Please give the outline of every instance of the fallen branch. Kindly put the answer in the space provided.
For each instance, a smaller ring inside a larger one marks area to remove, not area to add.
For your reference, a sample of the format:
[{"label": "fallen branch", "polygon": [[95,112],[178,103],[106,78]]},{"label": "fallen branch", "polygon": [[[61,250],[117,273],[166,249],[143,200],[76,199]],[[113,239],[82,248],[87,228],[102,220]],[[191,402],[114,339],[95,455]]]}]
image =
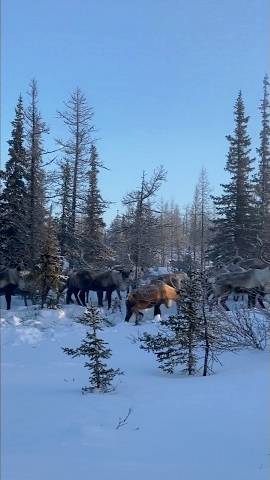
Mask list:
[{"label": "fallen branch", "polygon": [[127,424],[127,420],[132,412],[132,410],[133,409],[129,408],[128,412],[126,416],[126,417],[123,418],[119,417],[118,425],[117,425],[115,429],[117,430],[121,427]]}]

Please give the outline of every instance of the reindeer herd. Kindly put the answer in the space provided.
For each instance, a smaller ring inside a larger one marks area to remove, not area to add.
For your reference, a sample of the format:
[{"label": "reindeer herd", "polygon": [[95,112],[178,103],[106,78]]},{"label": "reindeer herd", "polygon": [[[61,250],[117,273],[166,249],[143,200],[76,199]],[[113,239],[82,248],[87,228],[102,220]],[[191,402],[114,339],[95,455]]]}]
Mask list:
[{"label": "reindeer herd", "polygon": [[[89,299],[89,292],[94,291],[97,295],[98,305],[102,308],[105,292],[109,310],[111,308],[112,294],[115,290],[121,301],[121,292],[127,292],[125,321],[129,321],[133,314],[142,315],[142,310],[154,307],[154,315],[161,315],[160,306],[170,307],[172,301],[177,302],[184,294],[183,284],[188,278],[187,272],[179,272],[157,276],[153,278],[146,278],[138,287],[134,288],[134,268],[117,265],[112,268],[102,272],[93,272],[88,269],[73,272],[67,276],[62,278],[62,284],[57,292],[58,298],[66,291],[66,304],[72,303],[73,299],[80,305],[86,305]],[[257,301],[261,308],[265,308],[264,302],[270,294],[270,264],[262,258],[243,260],[240,256],[236,256],[229,264],[221,264],[207,269],[207,297],[210,309],[219,303],[225,310],[229,310],[227,303],[229,295],[233,293],[235,302],[240,295],[247,295],[249,308],[255,307]],[[22,295],[27,305],[26,299],[33,287],[33,279],[30,274],[18,268],[5,268],[0,271],[0,294],[5,295],[7,309],[10,309],[12,296],[18,294]],[[46,294],[50,291],[48,286]]]},{"label": "reindeer herd", "polygon": [[230,310],[226,302],[230,294],[234,294],[234,300],[237,300],[239,294],[248,295],[248,308],[256,307],[256,299],[261,308],[265,308],[264,301],[265,297],[270,294],[270,263],[262,258],[248,259],[244,260],[240,256],[236,256],[229,264],[220,264],[216,268],[208,270],[208,297],[210,305],[220,303],[225,310]]}]

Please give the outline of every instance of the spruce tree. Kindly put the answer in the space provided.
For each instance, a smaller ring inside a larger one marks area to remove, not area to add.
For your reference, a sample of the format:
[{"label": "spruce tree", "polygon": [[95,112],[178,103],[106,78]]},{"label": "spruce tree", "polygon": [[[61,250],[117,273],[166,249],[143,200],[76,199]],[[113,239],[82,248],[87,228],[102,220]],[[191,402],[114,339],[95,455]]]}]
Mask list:
[{"label": "spruce tree", "polygon": [[46,211],[45,184],[45,172],[43,166],[43,135],[49,131],[46,125],[43,121],[38,108],[38,93],[36,80],[32,80],[30,84],[30,88],[29,92],[30,102],[25,114],[27,129],[26,133],[27,143],[27,158],[28,172],[27,170],[28,180],[27,186],[28,192],[27,218],[28,224],[28,250],[29,248],[28,263],[29,267],[33,269],[37,261],[41,248],[44,230],[44,224]]},{"label": "spruce tree", "polygon": [[59,287],[61,269],[60,262],[60,253],[54,221],[52,217],[52,207],[51,207],[49,216],[45,224],[44,241],[41,249],[41,253],[35,266],[34,275],[36,285],[40,293],[41,301],[41,306],[43,309],[49,290],[58,291]]},{"label": "spruce tree", "polygon": [[123,372],[119,369],[108,368],[108,367],[105,361],[111,357],[112,353],[106,342],[102,339],[98,337],[98,332],[102,331],[102,319],[97,308],[91,306],[87,306],[84,315],[79,321],[91,329],[86,332],[86,336],[79,347],[73,348],[64,347],[63,351],[74,358],[82,355],[88,359],[83,366],[89,370],[89,385],[82,388],[82,393],[94,392],[96,389],[104,393],[114,390],[112,383],[115,376],[123,374]]},{"label": "spruce tree", "polygon": [[190,375],[194,375],[202,370],[202,375],[205,376],[213,372],[212,366],[215,362],[219,362],[218,357],[222,352],[234,350],[234,346],[228,341],[226,333],[228,330],[227,321],[227,317],[224,313],[220,312],[214,314],[210,311],[207,299],[207,285],[206,276],[199,271],[197,272],[193,271],[187,281],[183,282],[182,289],[182,297],[178,303],[177,310],[177,314],[161,320],[159,330],[157,334],[153,335],[146,333],[140,338],[141,344],[140,348],[155,354],[159,363],[159,368],[168,373],[174,373],[181,364],[183,366],[182,371]]},{"label": "spruce tree", "polygon": [[11,267],[17,266],[25,261],[27,249],[26,210],[27,208],[27,167],[26,152],[24,144],[25,137],[24,128],[24,112],[22,96],[20,94],[15,111],[15,118],[12,124],[12,129],[11,138],[8,142],[9,146],[9,159],[6,164],[5,172],[1,172],[1,183],[3,183],[3,188],[0,195],[0,219],[1,253],[0,264]]},{"label": "spruce tree", "polygon": [[201,297],[200,281],[198,275],[193,274],[191,278],[183,284],[183,294],[182,298],[179,302],[178,313],[166,319],[162,319],[160,323],[161,327],[159,332],[155,335],[144,333],[141,339],[141,348],[147,351],[152,351],[156,356],[159,363],[159,367],[166,372],[172,374],[180,364],[184,367],[182,371],[192,375],[196,374],[198,370],[197,361],[198,363],[198,348],[201,342],[203,333],[202,321],[200,305]]},{"label": "spruce tree", "polygon": [[251,142],[250,138],[247,132],[247,128],[249,117],[245,115],[245,109],[241,91],[236,101],[234,111],[235,125],[234,134],[226,137],[230,145],[225,169],[230,175],[230,181],[226,184],[222,184],[223,192],[220,196],[213,197],[216,210],[216,217],[214,220],[214,232],[213,245],[211,249],[210,255],[212,259],[229,259],[238,251],[244,257],[254,254],[254,246],[256,242],[257,226],[255,211],[254,186],[251,180],[250,175],[253,169],[252,163],[254,159],[250,157],[251,150],[250,146]]},{"label": "spruce tree", "polygon": [[103,217],[107,205],[102,197],[98,185],[98,175],[100,166],[102,166],[99,160],[97,150],[95,145],[92,144],[90,154],[90,166],[88,174],[89,183],[85,206],[82,239],[82,248],[86,262],[95,267],[100,267],[104,262],[106,255],[106,248],[104,242],[104,233],[105,225]]},{"label": "spruce tree", "polygon": [[259,226],[258,233],[264,246],[267,243],[267,253],[270,254],[270,175],[270,120],[269,85],[268,76],[266,75],[263,82],[263,98],[261,102],[260,109],[262,117],[262,126],[260,134],[260,147],[257,149],[259,156],[258,192],[259,206]]}]

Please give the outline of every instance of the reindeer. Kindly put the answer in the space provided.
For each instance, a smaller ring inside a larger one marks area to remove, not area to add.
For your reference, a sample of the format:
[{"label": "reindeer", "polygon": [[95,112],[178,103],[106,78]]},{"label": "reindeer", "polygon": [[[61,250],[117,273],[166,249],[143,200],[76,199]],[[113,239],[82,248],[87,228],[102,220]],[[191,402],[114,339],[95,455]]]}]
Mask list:
[{"label": "reindeer", "polygon": [[85,306],[85,295],[87,291],[97,291],[98,305],[102,307],[103,305],[103,292],[106,291],[108,303],[108,308],[111,309],[111,298],[112,292],[118,289],[120,291],[126,291],[130,272],[130,270],[109,270],[104,272],[98,273],[91,272],[87,270],[82,270],[69,277],[67,284],[67,295],[66,299],[67,303],[71,302],[72,293],[74,295],[77,303]]},{"label": "reindeer", "polygon": [[74,295],[75,299],[78,304],[85,304],[85,297],[82,302],[80,296],[79,297],[80,292],[89,292],[90,288],[93,278],[93,274],[88,270],[81,270],[74,273],[69,276],[65,286],[64,284],[61,290],[61,294],[67,287],[66,302],[68,304],[72,303],[72,295]]},{"label": "reindeer", "polygon": [[11,296],[20,291],[25,290],[25,281],[22,273],[21,266],[16,268],[6,268],[0,272],[0,295],[3,294],[5,295],[7,310],[10,310],[11,306]]},{"label": "reindeer", "polygon": [[187,273],[183,272],[174,272],[176,273],[167,274],[163,274],[151,279],[150,284],[154,284],[162,282],[174,288],[179,291],[182,287],[182,283],[188,279],[188,277]]},{"label": "reindeer", "polygon": [[180,292],[159,280],[159,284],[151,284],[142,286],[133,291],[129,293],[128,298],[126,302],[126,314],[125,321],[128,322],[134,313],[143,316],[143,313],[139,310],[144,310],[149,308],[154,307],[154,316],[161,315],[160,305],[164,304],[168,309],[172,301],[176,301],[180,299]]},{"label": "reindeer", "polygon": [[[244,268],[239,265],[239,262],[243,260],[241,256],[235,256],[229,263],[224,265],[222,263],[219,269],[218,269],[216,278],[212,278],[210,283],[215,283],[215,282],[218,278],[224,274],[235,273],[237,273],[246,271]],[[234,300],[237,301],[239,297],[239,295],[234,295]]]},{"label": "reindeer", "polygon": [[247,292],[249,295],[249,306],[255,306],[256,294],[259,294],[258,300],[261,306],[264,308],[264,306],[260,295],[264,296],[264,288],[270,281],[270,268],[268,264],[268,267],[261,269],[252,269],[236,273],[224,273],[218,277],[212,287],[215,301],[219,299],[222,306],[227,310],[229,310],[225,303],[226,300],[231,292]]},{"label": "reindeer", "polygon": [[[255,276],[257,278],[259,274],[250,274],[251,271],[261,270],[265,270],[269,267],[270,263],[263,257],[263,253],[265,245],[258,236],[257,239],[259,249],[258,254],[258,258],[247,259],[243,259],[239,254],[238,249],[236,249],[236,254],[229,264],[225,266],[228,272],[224,272],[224,274],[231,272],[232,273],[238,273],[249,272],[248,276],[253,275],[256,284]],[[243,287],[237,286],[233,289],[234,293],[248,293],[248,307],[255,306],[257,297],[258,302],[263,309],[264,305],[262,299],[268,292],[266,286],[255,286],[249,289],[247,285]],[[221,277],[221,283],[223,279],[231,278],[223,275],[217,275],[215,279],[212,279],[212,288],[215,283],[218,284]],[[226,294],[221,303],[225,307]],[[234,300],[238,299],[238,296],[234,295]],[[235,280],[235,277],[232,277],[232,280]]]}]

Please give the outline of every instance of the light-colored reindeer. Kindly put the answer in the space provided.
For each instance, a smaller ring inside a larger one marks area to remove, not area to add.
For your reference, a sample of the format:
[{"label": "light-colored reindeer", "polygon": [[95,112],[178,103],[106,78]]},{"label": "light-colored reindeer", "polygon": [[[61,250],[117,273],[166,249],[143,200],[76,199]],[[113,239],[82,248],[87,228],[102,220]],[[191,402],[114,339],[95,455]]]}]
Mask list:
[{"label": "light-colored reindeer", "polygon": [[220,304],[227,310],[230,310],[225,303],[229,294],[233,293],[245,292],[249,294],[249,306],[254,306],[255,304],[256,295],[258,295],[258,300],[261,306],[264,307],[261,297],[266,293],[264,288],[270,283],[270,268],[269,266],[263,269],[251,269],[243,272],[235,273],[225,273],[218,277],[212,287],[213,294],[215,300],[220,300]]},{"label": "light-colored reindeer", "polygon": [[270,281],[270,262],[269,262],[263,258],[263,245],[261,242],[260,247],[259,258],[250,259],[244,260],[238,255],[228,264],[224,266],[223,272],[217,274],[215,278],[212,277],[210,283],[214,302],[220,301],[220,303],[226,310],[230,310],[225,303],[229,294],[248,293],[248,307],[255,306],[256,297],[261,307],[264,308],[262,298],[269,293]]}]

